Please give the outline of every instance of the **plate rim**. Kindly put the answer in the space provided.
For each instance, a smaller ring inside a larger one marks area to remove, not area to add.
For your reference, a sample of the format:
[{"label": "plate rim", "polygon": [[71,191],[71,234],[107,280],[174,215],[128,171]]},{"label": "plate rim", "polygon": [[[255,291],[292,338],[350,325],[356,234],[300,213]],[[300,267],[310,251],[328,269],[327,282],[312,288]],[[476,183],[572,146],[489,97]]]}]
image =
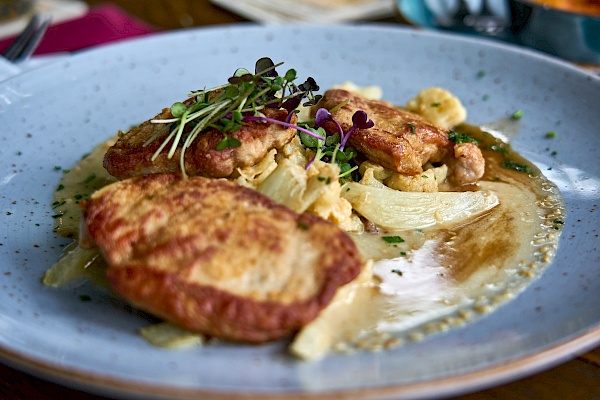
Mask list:
[{"label": "plate rim", "polygon": [[[355,398],[370,398],[374,396],[378,398],[412,399],[443,395],[448,396],[460,395],[524,378],[549,369],[563,362],[568,361],[600,344],[600,323],[587,332],[573,338],[568,338],[562,343],[504,363],[473,371],[445,377],[432,382],[428,380],[405,384],[391,385],[361,389],[356,388],[318,391],[319,400],[336,400],[351,395]],[[268,399],[283,398],[287,400],[305,400],[314,397],[317,393],[309,391],[296,392],[292,391],[266,392],[256,390],[252,393],[247,393],[185,388],[163,385],[156,385],[146,382],[135,382],[100,373],[88,372],[63,366],[58,363],[46,362],[27,357],[5,348],[0,343],[0,358],[5,365],[40,378],[92,394],[98,394],[108,396],[121,395],[176,399],[191,399],[206,398],[218,400],[255,399]]]}]

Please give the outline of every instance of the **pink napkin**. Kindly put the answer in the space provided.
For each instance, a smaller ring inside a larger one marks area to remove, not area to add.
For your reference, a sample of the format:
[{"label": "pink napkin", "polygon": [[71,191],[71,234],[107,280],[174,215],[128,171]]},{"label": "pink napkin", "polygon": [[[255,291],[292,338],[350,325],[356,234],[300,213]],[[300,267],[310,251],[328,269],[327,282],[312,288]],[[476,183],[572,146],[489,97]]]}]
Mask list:
[{"label": "pink napkin", "polygon": [[[71,52],[106,43],[143,35],[158,31],[158,29],[143,21],[132,16],[114,4],[104,3],[90,8],[87,14],[80,18],[53,25],[48,30],[35,53],[36,55],[60,52]],[[0,52],[3,51],[14,39],[10,38],[0,41]]]}]

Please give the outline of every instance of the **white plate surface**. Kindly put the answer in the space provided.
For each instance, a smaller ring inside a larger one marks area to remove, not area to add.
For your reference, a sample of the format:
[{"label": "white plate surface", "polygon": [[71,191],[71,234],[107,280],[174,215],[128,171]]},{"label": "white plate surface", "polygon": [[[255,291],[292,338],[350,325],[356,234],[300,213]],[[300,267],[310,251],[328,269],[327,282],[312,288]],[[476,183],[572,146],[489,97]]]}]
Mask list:
[{"label": "white plate surface", "polygon": [[[88,51],[0,83],[0,205],[0,355],[4,362],[54,380],[102,394],[202,398],[276,397],[301,398],[316,394],[324,398],[401,398],[456,394],[505,382],[556,364],[600,342],[600,253],[598,246],[600,167],[598,152],[600,148],[600,80],[569,65],[532,52],[480,40],[386,26],[349,26],[257,27],[252,25],[193,30],[158,35]],[[47,288],[40,283],[44,272],[58,257],[66,241],[53,235],[51,197],[62,173],[55,166],[69,168],[87,151],[114,133],[138,123],[185,96],[190,90],[219,85],[238,67],[253,68],[255,60],[265,55],[285,63],[284,68],[295,68],[301,77],[314,76],[323,88],[345,80],[383,86],[386,99],[402,104],[422,88],[442,85],[460,97],[469,110],[469,123],[482,124],[510,116],[515,110],[525,110],[520,129],[512,146],[537,164],[558,185],[566,201],[568,214],[557,256],[548,270],[519,296],[491,314],[465,326],[387,352],[331,356],[314,363],[300,362],[285,354],[282,343],[256,347],[224,344],[184,351],[166,351],[150,347],[135,332],[148,321],[112,303],[107,295],[86,284],[64,291]],[[546,131],[557,131],[555,139],[546,139]],[[79,295],[91,296],[91,302],[81,302]]]}]

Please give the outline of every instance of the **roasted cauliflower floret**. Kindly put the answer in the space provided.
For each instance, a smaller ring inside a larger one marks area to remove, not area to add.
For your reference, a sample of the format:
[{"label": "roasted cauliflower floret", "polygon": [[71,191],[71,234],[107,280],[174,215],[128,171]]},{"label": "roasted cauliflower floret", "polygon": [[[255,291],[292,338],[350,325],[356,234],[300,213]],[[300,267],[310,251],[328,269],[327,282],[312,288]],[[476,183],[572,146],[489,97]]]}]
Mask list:
[{"label": "roasted cauliflower floret", "polygon": [[458,98],[454,96],[448,91],[444,89],[436,87],[432,87],[420,91],[417,96],[407,102],[406,108],[410,111],[417,113],[438,127],[445,129],[450,129],[455,126],[462,123],[466,120],[467,112]]},{"label": "roasted cauliflower floret", "polygon": [[412,175],[406,175],[395,173],[390,176],[385,182],[386,186],[398,190],[410,192],[439,192],[439,184],[445,181],[448,169],[446,165],[442,165],[441,167],[427,169],[422,174]]}]

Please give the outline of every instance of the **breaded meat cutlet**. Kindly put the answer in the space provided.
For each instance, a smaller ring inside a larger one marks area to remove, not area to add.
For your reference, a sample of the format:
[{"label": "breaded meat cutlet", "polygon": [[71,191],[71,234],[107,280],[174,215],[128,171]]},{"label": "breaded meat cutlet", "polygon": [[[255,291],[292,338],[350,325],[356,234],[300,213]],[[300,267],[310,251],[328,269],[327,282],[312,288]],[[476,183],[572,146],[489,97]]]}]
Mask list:
[{"label": "breaded meat cutlet", "polygon": [[407,175],[416,175],[423,172],[423,166],[427,163],[446,162],[452,171],[453,179],[460,184],[473,184],[483,176],[485,165],[485,161],[479,148],[473,143],[456,144],[449,139],[449,132],[434,125],[419,115],[392,105],[384,101],[368,99],[358,94],[340,89],[331,89],[325,92],[319,106],[331,109],[347,101],[343,106],[333,110],[332,115],[346,132],[353,126],[352,117],[357,110],[364,110],[375,125],[370,129],[356,129],[346,142],[370,160],[396,172]]},{"label": "breaded meat cutlet", "polygon": [[[296,134],[296,130],[272,123],[253,121],[244,124],[240,130],[226,134],[230,137],[240,141],[240,146],[217,150],[217,146],[225,137],[225,133],[215,128],[211,128],[199,135],[185,151],[184,158],[185,171],[190,176],[201,176],[221,178],[230,176],[236,169],[255,165],[273,148],[279,149],[291,141]],[[125,133],[107,152],[104,158],[104,168],[113,176],[120,179],[153,173],[176,173],[181,171],[180,159],[182,147],[181,142],[172,157],[168,158],[169,143],[154,160],[151,159],[170,133],[171,126],[163,123],[153,123],[149,120]],[[267,108],[262,111],[266,117],[283,121],[288,117],[288,111],[279,109]],[[168,107],[152,119],[160,120],[174,118]],[[295,123],[297,119],[295,113],[289,122]]]},{"label": "breaded meat cutlet", "polygon": [[362,268],[361,257],[352,239],[335,225],[311,214],[298,214],[255,191],[225,180],[218,180],[201,177],[181,178],[179,174],[151,174],[118,182],[100,190],[84,203],[83,233],[82,243],[94,241],[108,262],[107,277],[114,290],[136,306],[185,328],[229,340],[253,343],[272,341],[292,334],[315,317],[330,301],[339,287],[353,280]]}]

